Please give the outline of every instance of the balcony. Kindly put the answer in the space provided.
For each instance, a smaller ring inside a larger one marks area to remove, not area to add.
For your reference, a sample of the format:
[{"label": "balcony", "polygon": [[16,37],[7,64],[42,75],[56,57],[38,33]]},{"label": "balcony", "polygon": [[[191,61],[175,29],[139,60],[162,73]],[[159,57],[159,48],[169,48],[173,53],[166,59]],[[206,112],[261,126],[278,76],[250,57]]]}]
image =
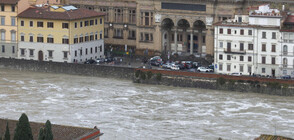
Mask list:
[{"label": "balcony", "polygon": [[224,52],[226,53],[235,54],[246,54],[246,50],[234,49],[230,49],[224,48]]}]

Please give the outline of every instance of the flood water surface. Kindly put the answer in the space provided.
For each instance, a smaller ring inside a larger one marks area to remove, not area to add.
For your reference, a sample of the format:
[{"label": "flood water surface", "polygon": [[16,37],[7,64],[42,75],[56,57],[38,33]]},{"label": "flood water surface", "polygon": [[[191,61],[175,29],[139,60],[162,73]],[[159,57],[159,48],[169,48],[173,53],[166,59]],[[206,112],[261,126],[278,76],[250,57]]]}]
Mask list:
[{"label": "flood water surface", "polygon": [[18,119],[22,113],[26,113],[31,121],[40,122],[44,122],[48,119],[54,124],[68,125],[86,127],[92,127],[97,126],[104,134],[101,138],[102,140],[157,139],[178,139],[193,140],[197,139],[214,140],[220,137],[226,139],[252,139],[262,134],[274,134],[286,136],[294,138],[294,97],[286,97],[265,95],[261,94],[232,92],[198,89],[137,84],[135,84],[130,81],[115,79],[57,74],[28,72],[0,69],[0,118]]}]

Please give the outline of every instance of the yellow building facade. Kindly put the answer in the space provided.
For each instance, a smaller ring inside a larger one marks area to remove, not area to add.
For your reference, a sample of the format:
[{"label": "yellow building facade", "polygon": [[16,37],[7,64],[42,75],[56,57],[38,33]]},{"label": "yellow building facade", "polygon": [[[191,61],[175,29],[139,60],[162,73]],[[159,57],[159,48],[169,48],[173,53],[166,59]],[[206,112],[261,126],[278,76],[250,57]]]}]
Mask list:
[{"label": "yellow building facade", "polygon": [[19,49],[18,58],[25,59],[45,61],[66,62],[82,62],[90,59],[94,59],[104,57],[104,42],[103,38],[104,22],[104,14],[84,9],[78,9],[72,6],[53,5],[53,6],[34,7],[30,8],[19,14],[18,27]]}]

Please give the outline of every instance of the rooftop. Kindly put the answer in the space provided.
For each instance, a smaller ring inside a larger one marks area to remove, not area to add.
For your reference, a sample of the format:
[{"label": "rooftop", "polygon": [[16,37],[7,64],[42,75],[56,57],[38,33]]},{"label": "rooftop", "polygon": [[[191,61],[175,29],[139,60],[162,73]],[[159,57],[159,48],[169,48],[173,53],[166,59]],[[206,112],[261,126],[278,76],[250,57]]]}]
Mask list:
[{"label": "rooftop", "polygon": [[18,4],[16,3],[20,0],[0,0],[0,4]]},{"label": "rooftop", "polygon": [[[79,9],[74,7],[75,6],[51,6],[51,8],[47,6],[37,7],[31,7],[19,14],[18,17],[23,18],[42,19],[62,20],[75,20],[94,17],[100,16],[104,16],[106,14],[98,12],[86,9],[80,8]],[[57,9],[62,9],[61,11]]]}]

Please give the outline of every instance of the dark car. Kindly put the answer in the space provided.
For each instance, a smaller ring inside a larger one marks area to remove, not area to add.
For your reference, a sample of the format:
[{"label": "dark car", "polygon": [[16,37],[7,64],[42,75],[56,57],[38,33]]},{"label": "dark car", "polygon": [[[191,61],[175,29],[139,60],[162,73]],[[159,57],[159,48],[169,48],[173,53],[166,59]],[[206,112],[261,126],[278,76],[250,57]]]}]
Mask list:
[{"label": "dark car", "polygon": [[280,78],[284,79],[291,79],[291,76],[289,75],[285,75]]},{"label": "dark car", "polygon": [[208,68],[212,69],[214,72],[214,65],[209,65]]},{"label": "dark car", "polygon": [[88,60],[83,63],[86,64],[96,64],[97,62],[95,60],[91,59]]},{"label": "dark car", "polygon": [[110,62],[114,61],[114,58],[110,57],[108,57],[103,60],[106,62]]},{"label": "dark car", "polygon": [[150,60],[150,64],[154,66],[159,66],[163,64],[163,62],[162,61],[154,60]]}]

